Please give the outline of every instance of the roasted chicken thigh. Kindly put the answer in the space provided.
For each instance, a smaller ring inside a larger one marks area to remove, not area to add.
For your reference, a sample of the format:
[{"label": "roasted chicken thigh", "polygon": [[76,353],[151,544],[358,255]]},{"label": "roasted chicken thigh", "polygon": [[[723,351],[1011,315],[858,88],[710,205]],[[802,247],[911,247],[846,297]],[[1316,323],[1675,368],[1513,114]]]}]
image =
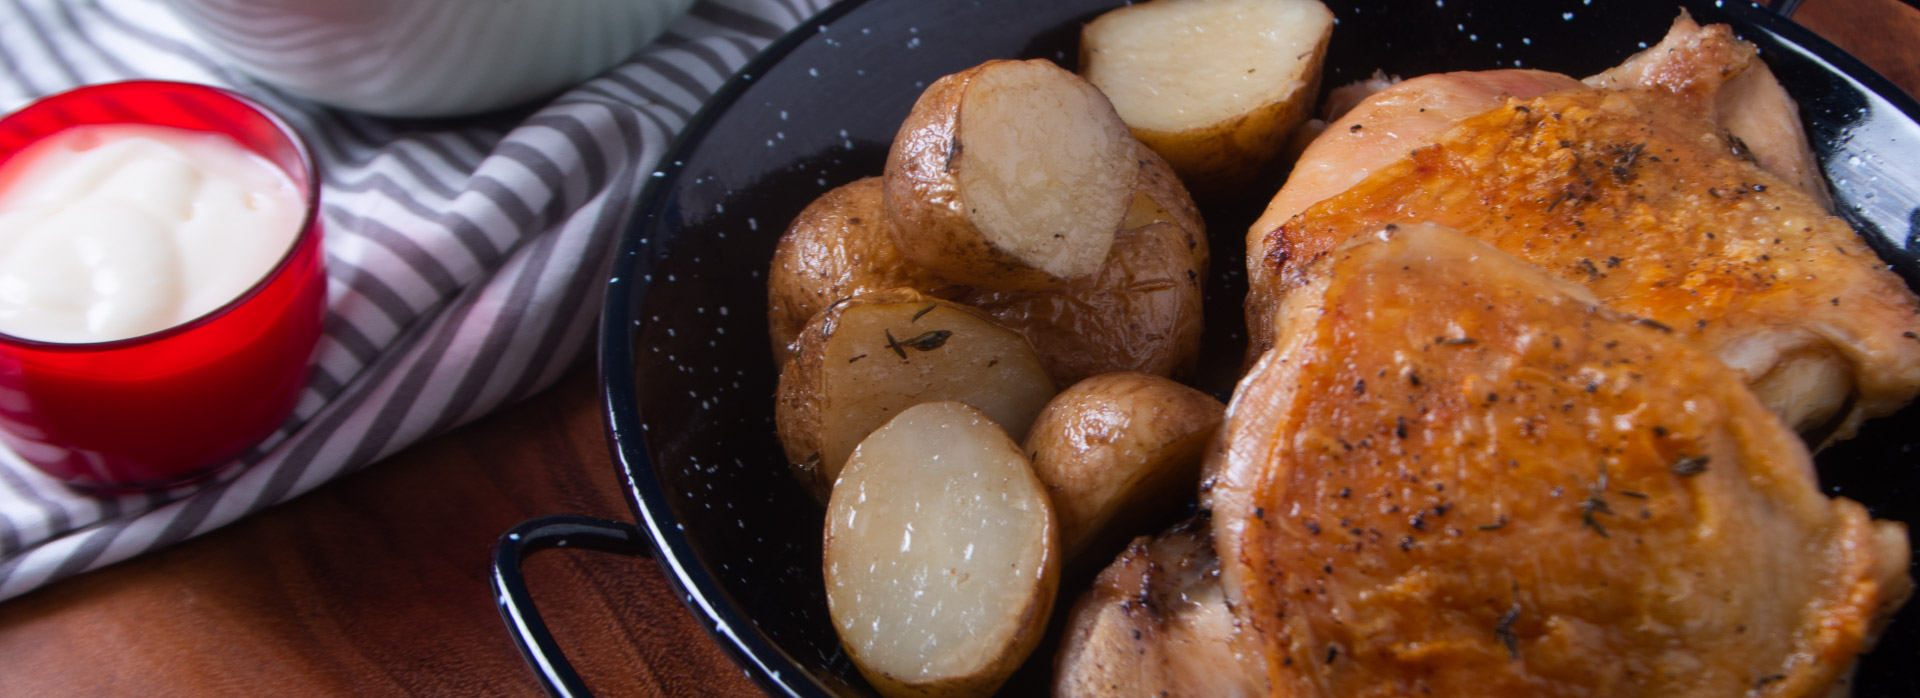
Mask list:
[{"label": "roasted chicken thigh", "polygon": [[[1910,589],[1906,530],[1900,523],[1873,521],[1859,504],[1820,493],[1805,445],[1749,392],[1741,375],[1689,340],[1686,329],[1601,307],[1587,288],[1463,234],[1436,227],[1406,225],[1370,230],[1307,257],[1278,317],[1277,342],[1237,388],[1209,467],[1208,503],[1226,598],[1275,696],[1826,696]],[[1603,105],[1534,102],[1535,116],[1576,122]],[[1502,112],[1498,117],[1521,135],[1548,131],[1552,125]]]},{"label": "roasted chicken thigh", "polygon": [[[1734,367],[1768,406],[1817,444],[1851,434],[1862,420],[1896,411],[1920,391],[1920,302],[1848,226],[1829,212],[1791,105],[1746,45],[1722,27],[1700,27],[1683,16],[1666,42],[1587,82],[1598,87],[1517,71],[1442,76],[1389,87],[1350,113],[1349,134],[1337,122],[1320,141],[1394,130],[1413,142],[1403,156],[1381,166],[1363,157],[1364,179],[1336,193],[1316,172],[1312,148],[1297,168],[1310,178],[1289,184],[1248,237],[1250,358],[1271,345],[1278,306],[1308,264],[1356,233],[1398,221],[1431,222],[1459,229],[1562,278],[1588,286],[1608,307],[1647,318]],[[1442,131],[1431,115],[1380,106],[1401,103],[1440,103],[1438,121],[1458,120]],[[1450,100],[1405,95],[1408,86],[1451,94]]]}]

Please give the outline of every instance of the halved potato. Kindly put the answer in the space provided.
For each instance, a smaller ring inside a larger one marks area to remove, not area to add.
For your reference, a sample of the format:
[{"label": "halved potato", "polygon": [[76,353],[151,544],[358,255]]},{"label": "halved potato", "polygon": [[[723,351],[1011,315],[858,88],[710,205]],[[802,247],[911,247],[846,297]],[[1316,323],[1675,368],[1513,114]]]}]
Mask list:
[{"label": "halved potato", "polygon": [[1042,59],[1023,61],[993,60],[936,81],[919,98],[891,145],[885,169],[884,205],[900,249],[908,258],[954,281],[990,290],[1033,290],[1054,288],[1098,272],[1130,205],[1138,166],[1133,157],[1133,138],[1105,96],[1083,79]]},{"label": "halved potato", "polygon": [[1115,9],[1090,22],[1082,31],[1080,66],[1087,79],[1106,94],[1137,137],[1165,157],[1189,186],[1199,190],[1230,190],[1246,186],[1284,147],[1288,132],[1308,116],[1318,87],[1321,66],[1334,17],[1318,0],[1155,0]]},{"label": "halved potato", "polygon": [[1056,390],[1029,343],[1017,333],[1000,326],[977,310],[903,288],[858,296],[819,312],[802,332],[780,377],[776,405],[776,426],[785,451],[798,476],[824,500],[847,457],[868,434],[908,407],[927,401],[956,400],[979,408],[1017,438],[1025,438],[1028,426]]},{"label": "halved potato", "polygon": [[961,301],[981,309],[1000,323],[1024,335],[1032,344],[1057,385],[1070,385],[1090,376],[1119,371],[1136,371],[1160,376],[1190,374],[1196,366],[1203,321],[1204,243],[1171,223],[1154,223],[1122,234],[1099,273],[1054,292],[998,292],[974,291],[960,296]]},{"label": "halved potato", "polygon": [[811,203],[791,223],[776,246],[769,271],[768,290],[769,329],[776,363],[784,363],[801,329],[815,315],[836,301],[860,294],[904,287],[943,297],[955,296],[959,288],[902,256],[894,244],[881,203],[881,178],[872,176],[830,190]]},{"label": "halved potato", "polygon": [[1225,406],[1209,395],[1166,378],[1137,373],[1113,373],[1085,379],[1057,395],[1037,417],[1024,444],[1038,478],[1045,485],[1059,516],[1063,546],[1070,561],[1089,554],[1107,558],[1122,544],[1191,499],[1197,491],[1200,467],[1207,445],[1224,418]]},{"label": "halved potato", "polygon": [[1041,638],[1057,592],[1059,560],[1056,521],[1047,496],[1017,445],[986,414],[966,405],[951,401],[921,404],[905,410],[860,443],[832,493],[826,517],[824,571],[830,614],[842,643],[858,668],[882,694],[890,696],[984,696],[991,693],[1021,664]]},{"label": "halved potato", "polygon": [[769,329],[777,361],[784,362],[804,322],[839,299],[899,286],[978,307],[1029,339],[1059,387],[1102,373],[1131,370],[1163,375],[1190,373],[1201,333],[1201,295],[1210,255],[1204,224],[1190,196],[1162,158],[1136,142],[1134,195],[1118,236],[1099,272],[1053,291],[1001,292],[978,290],[953,283],[901,255],[880,212],[879,180],[870,177],[827,192],[798,216],[777,247],[769,275]]}]

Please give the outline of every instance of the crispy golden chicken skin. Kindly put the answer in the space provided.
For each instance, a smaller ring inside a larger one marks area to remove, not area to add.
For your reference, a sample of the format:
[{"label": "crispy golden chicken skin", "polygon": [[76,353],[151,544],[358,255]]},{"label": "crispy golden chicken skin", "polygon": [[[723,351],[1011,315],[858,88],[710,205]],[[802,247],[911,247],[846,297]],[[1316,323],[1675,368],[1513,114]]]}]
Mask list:
[{"label": "crispy golden chicken skin", "polygon": [[1250,228],[1249,250],[1264,243],[1264,236],[1312,204],[1352,187],[1375,171],[1404,157],[1411,150],[1428,144],[1463,120],[1501,105],[1508,98],[1529,98],[1582,85],[1570,76],[1540,70],[1504,69],[1428,74],[1393,83],[1373,93],[1342,114],[1306,148],[1281,189],[1270,202],[1260,218]]},{"label": "crispy golden chicken skin", "polygon": [[1831,208],[1831,199],[1809,144],[1794,100],[1789,96],[1751,44],[1737,39],[1727,24],[1699,25],[1683,10],[1663,40],[1612,69],[1585,79],[1584,84],[1603,89],[1649,89],[1667,92],[1685,99],[1693,112],[1707,117],[1740,142],[1758,165],[1814,197],[1823,207]]},{"label": "crispy golden chicken skin", "polygon": [[[1337,195],[1282,191],[1275,201],[1304,209],[1281,223],[1272,214],[1250,231],[1248,317],[1253,357],[1272,343],[1273,312],[1302,267],[1357,232],[1395,221],[1427,221],[1459,229],[1567,280],[1587,285],[1607,306],[1657,321],[1741,372],[1766,404],[1817,444],[1850,435],[1864,419],[1892,413],[1920,392],[1920,302],[1844,222],[1829,213],[1791,104],[1746,43],[1733,39],[1725,26],[1701,27],[1683,15],[1666,42],[1587,82],[1604,89],[1576,87],[1525,98],[1505,98],[1492,110],[1467,118]],[[1453,74],[1429,89],[1460,93],[1475,74]],[[1376,119],[1350,135],[1333,128],[1322,140],[1351,137],[1395,127]],[[1524,93],[1509,75],[1499,92]],[[1411,80],[1379,94],[1419,87]],[[1468,105],[1495,92],[1474,91]]]},{"label": "crispy golden chicken skin", "polygon": [[1920,391],[1920,321],[1914,296],[1843,221],[1831,216],[1811,197],[1737,155],[1710,122],[1695,118],[1654,92],[1575,89],[1520,101],[1464,121],[1440,140],[1379,171],[1352,189],[1316,204],[1269,235],[1263,260],[1274,280],[1266,294],[1298,283],[1298,271],[1354,233],[1397,221],[1424,221],[1454,227],[1570,281],[1585,284],[1610,308],[1652,319],[1743,373],[1767,404],[1803,431],[1849,434],[1864,418],[1892,413]]},{"label": "crispy golden chicken skin", "polygon": [[1223,583],[1244,631],[1257,633],[1274,696],[1824,696],[1871,641],[1876,619],[1891,613],[1909,593],[1906,531],[1900,523],[1873,521],[1859,504],[1819,493],[1806,447],[1756,400],[1737,373],[1662,326],[1599,307],[1586,290],[1460,233],[1429,226],[1400,226],[1321,253],[1279,314],[1278,343],[1238,386],[1218,448],[1210,458],[1210,500]]}]

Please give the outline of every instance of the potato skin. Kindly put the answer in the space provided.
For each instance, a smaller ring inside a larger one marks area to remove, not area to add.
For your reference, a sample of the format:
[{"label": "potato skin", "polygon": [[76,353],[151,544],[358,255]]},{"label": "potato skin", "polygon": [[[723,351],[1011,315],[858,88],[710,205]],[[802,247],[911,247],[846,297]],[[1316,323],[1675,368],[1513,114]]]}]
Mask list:
[{"label": "potato skin", "polygon": [[[1321,68],[1333,25],[1329,24],[1308,59],[1303,85],[1278,100],[1224,120],[1193,129],[1174,131],[1129,127],[1136,138],[1164,157],[1187,186],[1199,192],[1229,195],[1272,185],[1261,176],[1284,150],[1291,132],[1308,118],[1321,81]],[[1082,30],[1079,64],[1084,68],[1098,60],[1099,44],[1090,24]]]},{"label": "potato skin", "polygon": [[963,146],[957,145],[961,102],[972,79],[1001,60],[991,60],[967,70],[941,77],[927,88],[913,106],[890,147],[884,171],[883,209],[894,227],[894,242],[916,263],[941,269],[969,283],[998,278],[1011,287],[1038,289],[1059,287],[1063,282],[984,243],[983,235],[967,218],[958,178],[950,167]]},{"label": "potato skin", "polygon": [[[1197,358],[1203,311],[1201,301],[1211,257],[1205,225],[1191,196],[1165,160],[1144,145],[1135,144],[1135,158],[1139,166],[1135,188],[1136,199],[1102,271],[1093,278],[1080,280],[1056,291],[1031,293],[999,293],[962,288],[956,297],[989,313],[998,321],[1028,337],[1059,386],[1068,386],[1094,375],[1132,370],[1160,376],[1190,376]],[[1189,272],[1194,283],[1172,289],[1153,280],[1179,280]],[[1184,247],[1186,266],[1179,266],[1177,250]],[[1157,222],[1172,224],[1172,231],[1163,226],[1145,231]]]},{"label": "potato skin", "polygon": [[[1032,266],[992,244],[969,218],[967,203],[954,165],[964,147],[959,134],[962,102],[975,79],[999,65],[1018,61],[990,60],[975,67],[939,78],[922,93],[897,133],[889,151],[884,172],[883,203],[896,242],[907,257],[945,277],[973,286],[1004,290],[1032,291],[1062,288],[1069,281]],[[1072,75],[1043,59],[1028,61]],[[1109,105],[1106,109],[1114,123],[1121,123]]]},{"label": "potato skin", "polygon": [[[932,328],[954,330],[944,346],[969,345],[968,336],[1006,342],[1009,353],[991,354],[985,368],[970,367],[965,370],[994,373],[995,382],[945,383],[946,388],[913,395],[918,401],[955,400],[966,402],[973,398],[953,394],[958,390],[1009,408],[1005,413],[986,403],[973,404],[989,414],[1017,441],[1024,439],[1032,419],[1056,391],[1031,345],[978,309],[928,296],[911,289],[901,288],[856,296],[836,303],[813,317],[793,344],[794,351],[782,369],[776,391],[775,424],[793,473],[824,503],[847,454],[859,440],[843,444],[833,438],[840,426],[825,418],[828,410],[856,410],[837,414],[874,413],[901,396],[896,390],[846,396],[847,404],[833,403],[831,376],[851,368],[845,358],[828,363],[834,337],[846,312],[873,305],[910,305],[931,310],[930,324],[944,312],[959,313],[979,322],[970,329],[950,326]],[[871,361],[891,360],[885,349],[875,349]],[[885,419],[871,425],[877,428]]]},{"label": "potato skin", "polygon": [[[833,303],[855,295],[900,287],[978,307],[1031,341],[1058,387],[1070,385],[1092,375],[1129,370],[1161,375],[1188,375],[1196,361],[1201,324],[1200,299],[1211,257],[1204,223],[1193,200],[1165,160],[1144,146],[1136,144],[1136,200],[1123,225],[1143,229],[1157,222],[1168,223],[1150,232],[1131,230],[1120,232],[1102,273],[1050,292],[997,292],[973,289],[947,280],[901,255],[880,218],[877,177],[860,180],[828,192],[801,213],[778,244],[769,274],[769,329],[777,362],[784,362],[804,323]],[[1180,289],[1154,283],[1148,277],[1173,281]],[[1193,271],[1190,285],[1181,279]]]},{"label": "potato skin", "polygon": [[1144,532],[1134,526],[1156,520],[1188,500],[1197,489],[1201,464],[1208,444],[1224,419],[1225,405],[1209,395],[1166,378],[1133,372],[1098,375],[1074,384],[1051,400],[1035,421],[1025,444],[1036,474],[1050,493],[1060,522],[1062,541],[1069,560],[1096,556],[1101,564],[1125,541]]},{"label": "potato skin", "polygon": [[[1205,224],[1190,193],[1170,164],[1146,144],[1136,142],[1134,155],[1139,167],[1135,186],[1136,202],[1123,220],[1123,231],[1143,227],[1155,221],[1172,222],[1185,233],[1194,267],[1203,271],[1210,266],[1210,249]],[[1143,195],[1153,206],[1143,206],[1137,199]]]},{"label": "potato skin", "polygon": [[827,396],[822,388],[827,372],[825,346],[832,337],[838,315],[850,306],[867,303],[910,302],[925,299],[923,295],[910,289],[890,289],[836,302],[813,316],[792,344],[792,350],[780,373],[776,390],[776,428],[793,474],[823,503],[830,493],[837,467],[829,468],[822,462],[823,442],[822,411],[827,408]]},{"label": "potato skin", "polygon": [[1202,296],[1206,269],[1198,263],[1204,243],[1172,224],[1157,223],[1121,233],[1103,269],[1091,279],[1081,280],[1058,292],[992,292],[976,290],[961,296],[960,301],[976,307],[1029,339],[1057,385],[1070,385],[1090,376],[1119,371],[1134,371],[1163,376],[1189,376],[1196,367],[1203,319]]},{"label": "potato skin", "polygon": [[1200,191],[1230,193],[1272,184],[1260,176],[1285,148],[1290,132],[1307,118],[1320,82],[1319,61],[1326,45],[1324,40],[1314,55],[1311,76],[1299,89],[1282,99],[1236,117],[1193,130],[1173,132],[1134,128],[1135,137],[1164,157],[1185,182]]},{"label": "potato skin", "polygon": [[882,206],[882,179],[870,176],[830,190],[811,203],[795,218],[776,245],[768,276],[768,312],[769,332],[776,364],[784,364],[800,331],[812,317],[835,302],[856,295],[903,287],[913,288],[937,297],[954,297],[961,289],[925,268],[906,259],[895,246]]}]

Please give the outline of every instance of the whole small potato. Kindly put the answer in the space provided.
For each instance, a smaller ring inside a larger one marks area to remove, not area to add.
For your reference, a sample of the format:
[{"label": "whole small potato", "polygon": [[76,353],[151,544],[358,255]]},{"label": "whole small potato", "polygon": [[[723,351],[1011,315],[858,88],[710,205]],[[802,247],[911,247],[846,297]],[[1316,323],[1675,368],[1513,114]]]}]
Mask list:
[{"label": "whole small potato", "polygon": [[1191,374],[1197,361],[1203,320],[1204,243],[1172,223],[1155,223],[1122,233],[1099,273],[1055,292],[1000,292],[974,291],[960,296],[961,301],[981,309],[1002,324],[1019,332],[1032,343],[1057,385],[1070,385],[1089,376],[1118,371],[1135,371],[1162,376]]},{"label": "whole small potato", "polygon": [[837,301],[860,294],[907,286],[938,297],[953,297],[961,289],[903,256],[894,244],[882,207],[882,179],[870,176],[823,193],[794,219],[776,245],[768,276],[768,308],[769,328],[776,364],[784,363],[801,328],[815,315]]},{"label": "whole small potato", "polygon": [[823,501],[850,453],[867,435],[903,410],[923,402],[953,400],[981,410],[1017,439],[1023,439],[1032,421],[1056,389],[1027,340],[973,308],[926,296],[907,288],[855,296],[816,315],[802,331],[778,381],[775,415],[779,438],[796,473]]},{"label": "whole small potato", "polygon": [[1136,174],[1134,201],[1123,220],[1122,231],[1140,228],[1155,222],[1173,223],[1188,234],[1196,268],[1204,270],[1208,268],[1210,251],[1205,224],[1191,195],[1173,168],[1165,159],[1144,143],[1135,142],[1134,155],[1139,168]]},{"label": "whole small potato", "polygon": [[883,201],[897,245],[907,257],[946,278],[978,288],[1007,291],[1052,289],[1098,272],[1130,206],[1138,167],[1133,157],[1135,140],[1106,97],[1085,80],[1042,59],[1023,61],[996,60],[938,79],[919,97],[894,140],[886,162]]},{"label": "whole small potato", "polygon": [[1205,449],[1224,418],[1225,406],[1207,394],[1165,378],[1137,373],[1112,373],[1082,380],[1053,398],[1035,421],[1024,444],[1037,475],[1051,496],[1060,519],[1062,541],[1069,560],[1089,556],[1100,556],[1102,563],[1121,544],[1195,496]]}]

